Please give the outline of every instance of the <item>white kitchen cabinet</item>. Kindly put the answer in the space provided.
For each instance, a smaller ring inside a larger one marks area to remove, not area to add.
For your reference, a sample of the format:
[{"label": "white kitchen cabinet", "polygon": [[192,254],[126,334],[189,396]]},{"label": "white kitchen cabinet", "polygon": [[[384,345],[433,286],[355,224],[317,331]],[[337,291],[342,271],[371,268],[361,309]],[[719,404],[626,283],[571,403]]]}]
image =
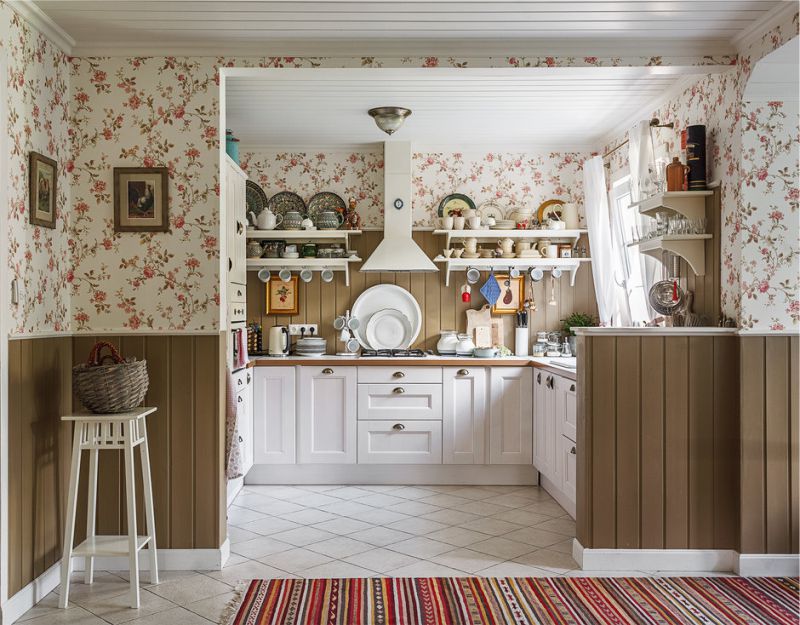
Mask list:
[{"label": "white kitchen cabinet", "polygon": [[357,459],[356,439],[357,427],[357,377],[356,368],[351,366],[334,367],[301,366],[299,371],[297,391],[298,401],[298,463],[321,463],[354,464]]},{"label": "white kitchen cabinet", "polygon": [[495,367],[489,369],[490,383],[489,415],[490,425],[490,451],[489,458],[490,464],[532,464],[532,370],[528,367]]},{"label": "white kitchen cabinet", "polygon": [[560,433],[572,441],[576,441],[577,414],[576,393],[576,382],[560,376],[554,376],[555,380],[555,389],[556,407],[555,412]]},{"label": "white kitchen cabinet", "polygon": [[545,475],[554,475],[556,467],[556,407],[553,376],[545,371],[537,370],[534,375],[533,414],[533,464],[539,472]]},{"label": "white kitchen cabinet", "polygon": [[404,420],[442,420],[442,384],[408,384],[394,383],[392,384],[358,384],[358,419],[363,420],[399,419]]},{"label": "white kitchen cabinet", "polygon": [[432,421],[412,420],[400,422],[377,420],[375,421],[358,421],[358,464],[440,464],[442,460],[442,421]]},{"label": "white kitchen cabinet", "polygon": [[558,439],[557,451],[558,463],[558,467],[557,474],[559,478],[559,486],[561,491],[567,499],[574,504],[576,500],[576,468],[577,450],[575,442],[562,435]]},{"label": "white kitchen cabinet", "polygon": [[246,226],[247,222],[246,211],[246,174],[229,157],[225,159],[226,190],[225,195],[225,202],[227,225],[226,241],[228,261],[228,282],[232,284],[246,285]]},{"label": "white kitchen cabinet", "polygon": [[442,408],[443,464],[481,464],[485,463],[486,415],[486,369],[482,367],[448,367],[443,369],[442,384],[443,404]]},{"label": "white kitchen cabinet", "polygon": [[253,416],[254,462],[260,464],[294,464],[296,457],[296,411],[295,407],[296,387],[295,367],[254,367],[253,372]]}]

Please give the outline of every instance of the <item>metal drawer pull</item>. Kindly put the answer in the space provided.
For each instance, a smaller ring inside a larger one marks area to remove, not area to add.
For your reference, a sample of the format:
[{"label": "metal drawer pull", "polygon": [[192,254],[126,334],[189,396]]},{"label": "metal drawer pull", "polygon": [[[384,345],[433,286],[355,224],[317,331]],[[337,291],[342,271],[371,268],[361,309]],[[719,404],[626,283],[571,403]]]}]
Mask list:
[{"label": "metal drawer pull", "polygon": [[405,429],[405,426],[402,424],[398,423],[393,426],[393,429],[397,431],[401,431]]},{"label": "metal drawer pull", "polygon": [[237,400],[239,403],[243,402],[243,399],[240,395],[237,399]]},{"label": "metal drawer pull", "polygon": [[465,376],[469,375],[469,371],[465,369],[461,369],[457,371],[457,375],[461,376]]},{"label": "metal drawer pull", "polygon": [[329,375],[333,374],[334,373],[333,369],[329,368],[326,368],[322,370],[322,374]]},{"label": "metal drawer pull", "polygon": [[541,373],[538,373],[537,376],[537,384],[541,384]]},{"label": "metal drawer pull", "polygon": [[576,455],[576,447],[574,446],[572,446],[570,450],[570,454],[575,455]]},{"label": "metal drawer pull", "polygon": [[576,388],[575,384],[572,384],[570,387],[570,392],[575,392]]},{"label": "metal drawer pull", "polygon": [[240,377],[238,380],[237,378],[237,383],[238,385],[242,385],[243,382]]},{"label": "metal drawer pull", "polygon": [[249,372],[247,375],[247,383],[249,384],[251,381],[252,380],[251,375]]},{"label": "metal drawer pull", "polygon": [[402,371],[398,371],[393,373],[393,377],[396,378],[403,378],[405,377],[405,373],[402,372]]},{"label": "metal drawer pull", "polygon": [[396,394],[403,394],[407,391],[401,387],[394,388],[392,392]]}]

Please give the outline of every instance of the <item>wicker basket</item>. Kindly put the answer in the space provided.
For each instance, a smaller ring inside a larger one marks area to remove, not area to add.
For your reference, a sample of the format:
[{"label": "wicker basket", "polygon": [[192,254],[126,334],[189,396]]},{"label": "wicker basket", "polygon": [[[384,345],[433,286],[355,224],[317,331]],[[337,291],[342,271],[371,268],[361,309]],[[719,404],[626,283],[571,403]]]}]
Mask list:
[{"label": "wicker basket", "polygon": [[[123,359],[115,347],[109,342],[98,342],[93,348],[86,363],[73,367],[73,389],[85,407],[93,413],[119,413],[129,411],[141,404],[148,389],[149,381],[145,360]],[[108,348],[110,354],[100,356],[104,348]],[[106,359],[111,359],[114,364],[105,364]]]}]

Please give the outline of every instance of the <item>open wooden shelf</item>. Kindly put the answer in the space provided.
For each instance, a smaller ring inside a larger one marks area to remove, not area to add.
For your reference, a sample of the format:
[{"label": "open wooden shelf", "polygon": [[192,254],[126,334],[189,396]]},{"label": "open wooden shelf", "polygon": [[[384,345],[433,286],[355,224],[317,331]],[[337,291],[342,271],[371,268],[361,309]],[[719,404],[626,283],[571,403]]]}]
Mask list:
[{"label": "open wooden shelf", "polygon": [[345,258],[326,259],[318,258],[299,258],[295,259],[269,258],[247,259],[246,266],[248,271],[257,271],[263,268],[267,268],[277,271],[281,269],[286,268],[292,271],[299,271],[306,268],[316,272],[322,271],[324,269],[329,269],[335,272],[345,272],[345,284],[349,287],[349,267],[351,263],[359,263],[363,260],[359,257],[347,257]]},{"label": "open wooden shelf", "polygon": [[693,272],[699,276],[705,275],[706,264],[705,259],[705,253],[706,241],[714,237],[710,234],[685,234],[681,235],[665,235],[631,244],[627,247],[638,247],[640,252],[661,259],[663,252],[668,252],[680,256],[689,264]]},{"label": "open wooden shelf", "polygon": [[482,271],[489,271],[493,269],[497,272],[506,272],[510,266],[525,271],[533,267],[538,267],[545,271],[557,268],[570,273],[570,286],[574,286],[576,274],[581,265],[592,262],[590,258],[560,258],[556,259],[538,258],[516,258],[510,259],[498,258],[460,259],[448,258],[440,255],[433,259],[435,263],[445,263],[445,285],[449,286],[449,276],[452,271],[465,271],[472,266]]},{"label": "open wooden shelf", "polygon": [[583,235],[589,233],[586,229],[568,230],[555,230],[533,229],[529,230],[517,229],[506,230],[476,229],[452,230],[438,229],[433,231],[434,235],[446,235],[446,247],[450,247],[451,240],[463,240],[469,238],[473,238],[481,240],[494,240],[503,238],[520,239],[550,239],[556,241],[576,241]]},{"label": "open wooden shelf", "polygon": [[706,198],[714,194],[714,190],[706,190],[702,191],[689,191],[667,192],[660,193],[630,205],[638,209],[639,213],[645,215],[653,217],[660,212],[672,212],[681,214],[690,219],[700,219],[706,217]]},{"label": "open wooden shelf", "polygon": [[352,235],[358,235],[363,232],[360,230],[259,230],[248,228],[246,234],[246,239],[269,240],[299,239],[308,240],[346,240]]}]

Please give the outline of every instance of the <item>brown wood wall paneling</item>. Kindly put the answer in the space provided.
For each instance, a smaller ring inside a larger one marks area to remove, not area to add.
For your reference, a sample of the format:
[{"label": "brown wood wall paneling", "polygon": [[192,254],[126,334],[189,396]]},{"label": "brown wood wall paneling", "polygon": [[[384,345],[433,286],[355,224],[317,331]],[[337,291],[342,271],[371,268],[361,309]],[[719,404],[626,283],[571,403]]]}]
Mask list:
[{"label": "brown wood wall paneling", "polygon": [[775,336],[771,337],[742,337],[741,343],[741,553],[798,554],[798,489],[800,482],[798,471],[798,422],[800,411],[798,404],[798,337]]},{"label": "brown wood wall paneling", "polygon": [[685,336],[667,337],[605,336],[581,338],[584,357],[579,369],[578,488],[578,538],[585,547],[629,549],[734,549],[738,547],[738,402],[738,337]]},{"label": "brown wood wall paneling", "polygon": [[63,512],[68,490],[68,480],[71,451],[71,426],[61,423],[60,416],[69,410],[71,405],[71,381],[72,345],[70,337],[50,337],[9,341],[9,455],[8,459],[9,481],[9,551],[7,555],[9,567],[8,591],[11,596],[44,572],[60,559],[64,518]]},{"label": "brown wood wall paneling", "polygon": [[[423,314],[423,327],[414,347],[434,350],[441,330],[452,329],[462,332],[466,330],[466,309],[482,307],[485,303],[478,290],[488,274],[484,273],[481,281],[472,287],[472,302],[468,304],[461,301],[461,287],[465,281],[465,273],[452,272],[449,286],[445,286],[444,273],[360,273],[360,264],[352,264],[350,270],[350,287],[345,286],[344,274],[337,272],[333,281],[327,284],[321,281],[317,273],[308,284],[300,283],[299,314],[291,316],[266,314],[266,287],[257,277],[255,272],[248,272],[247,295],[248,322],[261,323],[265,330],[274,325],[286,325],[290,323],[319,323],[319,334],[328,340],[328,352],[333,353],[342,348],[332,324],[334,318],[349,309],[357,298],[365,289],[378,284],[395,284],[409,290],[418,302]],[[535,340],[535,331],[560,329],[561,320],[573,312],[586,312],[596,316],[597,310],[590,265],[584,265],[578,271],[575,286],[571,288],[567,273],[556,281],[556,306],[549,306],[550,277],[548,272],[543,280],[532,285],[526,278],[526,296],[533,295],[538,307],[530,319],[531,342]],[[367,259],[383,237],[382,231],[366,231],[351,238],[352,245],[362,259]],[[435,236],[429,231],[415,231],[414,239],[431,259],[441,253],[445,240],[444,236]],[[504,343],[514,349],[514,315],[505,315]]]}]

